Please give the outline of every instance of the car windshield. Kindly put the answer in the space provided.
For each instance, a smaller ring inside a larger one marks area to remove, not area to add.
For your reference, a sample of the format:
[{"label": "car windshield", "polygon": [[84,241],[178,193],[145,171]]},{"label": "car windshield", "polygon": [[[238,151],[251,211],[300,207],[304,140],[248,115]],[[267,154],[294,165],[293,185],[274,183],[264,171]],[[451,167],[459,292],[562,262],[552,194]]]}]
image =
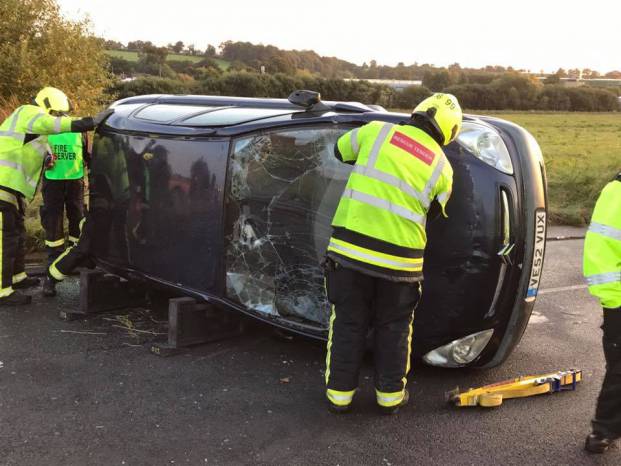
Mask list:
[{"label": "car windshield", "polygon": [[323,274],[321,264],[331,233],[331,220],[351,167],[338,161],[334,156],[334,146],[337,139],[345,130],[332,127],[281,131],[241,138],[234,141],[229,167],[230,192],[227,204],[226,220],[228,231],[226,239],[226,280],[227,296],[251,309],[267,314],[293,319],[297,318],[327,326],[329,307],[325,297]]}]

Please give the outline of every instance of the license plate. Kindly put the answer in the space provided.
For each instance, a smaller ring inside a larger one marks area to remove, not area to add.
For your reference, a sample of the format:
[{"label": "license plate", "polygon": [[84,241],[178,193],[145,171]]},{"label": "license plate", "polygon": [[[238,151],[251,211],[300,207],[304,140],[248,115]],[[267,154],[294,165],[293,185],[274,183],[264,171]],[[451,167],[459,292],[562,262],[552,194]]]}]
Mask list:
[{"label": "license plate", "polygon": [[526,299],[527,302],[532,301],[536,298],[540,284],[542,272],[546,237],[546,214],[545,210],[538,210],[535,214],[535,229],[534,246],[533,259],[529,282]]}]

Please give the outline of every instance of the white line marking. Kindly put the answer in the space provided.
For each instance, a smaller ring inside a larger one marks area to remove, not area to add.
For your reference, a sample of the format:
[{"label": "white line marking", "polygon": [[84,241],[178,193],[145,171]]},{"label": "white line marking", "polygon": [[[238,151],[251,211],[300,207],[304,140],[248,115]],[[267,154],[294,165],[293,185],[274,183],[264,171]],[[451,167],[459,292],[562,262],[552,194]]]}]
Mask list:
[{"label": "white line marking", "polygon": [[577,285],[551,288],[539,290],[538,293],[539,295],[544,294],[554,293],[566,291],[570,291],[584,289],[588,288],[588,285],[584,284],[580,285]]}]

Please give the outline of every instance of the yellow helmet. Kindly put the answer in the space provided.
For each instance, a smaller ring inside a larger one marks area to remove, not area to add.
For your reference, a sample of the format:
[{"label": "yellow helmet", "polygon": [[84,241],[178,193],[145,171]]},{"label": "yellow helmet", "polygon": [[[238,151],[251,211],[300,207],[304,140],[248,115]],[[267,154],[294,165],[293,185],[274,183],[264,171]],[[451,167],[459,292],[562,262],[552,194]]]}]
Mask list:
[{"label": "yellow helmet", "polygon": [[71,107],[68,97],[59,89],[52,87],[45,87],[40,90],[35,98],[35,103],[49,113],[52,112],[65,113],[70,111]]},{"label": "yellow helmet", "polygon": [[456,97],[450,94],[440,93],[435,93],[418,104],[412,114],[412,118],[416,115],[421,116],[431,123],[443,138],[442,145],[447,145],[454,140],[459,133],[462,121],[462,110]]}]

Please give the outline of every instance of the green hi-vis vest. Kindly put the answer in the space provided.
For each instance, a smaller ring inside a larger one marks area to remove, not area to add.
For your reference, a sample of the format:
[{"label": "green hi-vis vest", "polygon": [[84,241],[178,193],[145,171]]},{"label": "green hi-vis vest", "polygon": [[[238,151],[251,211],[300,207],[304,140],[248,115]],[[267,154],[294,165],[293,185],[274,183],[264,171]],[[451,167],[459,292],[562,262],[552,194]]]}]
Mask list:
[{"label": "green hi-vis vest", "polygon": [[[46,113],[40,107],[32,105],[25,105],[17,108],[0,126],[0,186],[6,187],[22,193],[25,197],[30,199],[34,196],[40,177],[44,160],[49,148],[46,135],[70,131],[72,118],[66,117],[54,117]],[[27,138],[27,135],[36,135],[39,137]]]},{"label": "green hi-vis vest", "polygon": [[55,157],[55,162],[53,167],[45,171],[45,178],[53,180],[69,180],[80,179],[84,177],[83,160],[83,141],[81,133],[63,133],[56,135],[52,135],[48,137],[48,142]]},{"label": "green hi-vis vest", "polygon": [[427,239],[425,228],[427,212],[432,201],[437,198],[445,215],[445,206],[451,194],[453,171],[440,146],[427,133],[411,125],[397,125],[375,121],[342,135],[336,144],[344,162],[356,162],[338,205],[332,224],[334,231],[328,247],[329,254],[336,254],[373,273],[412,280],[422,279],[423,254]]},{"label": "green hi-vis vest", "polygon": [[615,309],[621,306],[621,173],[616,180],[606,185],[602,191],[594,209],[590,226],[586,235],[584,247],[584,274],[588,283],[590,293],[599,298],[603,307]]}]

